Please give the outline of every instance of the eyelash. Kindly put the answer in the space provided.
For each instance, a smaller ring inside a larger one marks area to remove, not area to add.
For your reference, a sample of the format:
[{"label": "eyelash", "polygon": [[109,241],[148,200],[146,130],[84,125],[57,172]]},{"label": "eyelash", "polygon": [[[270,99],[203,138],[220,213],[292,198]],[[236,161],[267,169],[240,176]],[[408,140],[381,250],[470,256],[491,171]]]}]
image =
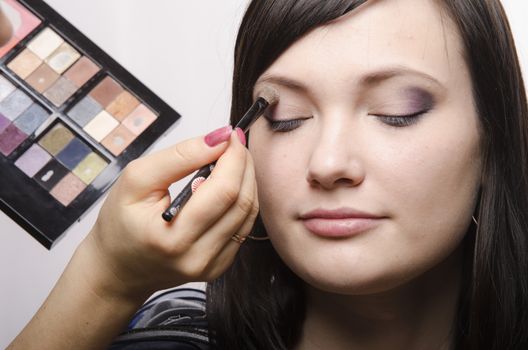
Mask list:
[{"label": "eyelash", "polygon": [[[422,111],[407,115],[371,115],[376,117],[386,124],[393,127],[400,128],[410,126],[416,123],[423,115],[430,110],[424,110]],[[304,121],[312,117],[304,118],[300,118],[284,120],[271,120],[270,118],[266,118],[271,131],[276,132],[285,133],[290,132],[296,129],[301,126]]]},{"label": "eyelash", "polygon": [[306,120],[311,118],[312,117],[308,118],[304,117],[305,118],[300,118],[284,120],[272,120],[268,118],[266,118],[266,119],[271,130],[271,131],[276,132],[285,133],[290,132],[296,129],[301,126],[302,123]]},{"label": "eyelash", "polygon": [[412,114],[406,115],[377,115],[371,114],[381,120],[384,123],[390,126],[398,128],[410,126],[415,124],[423,115],[430,110],[424,110]]}]

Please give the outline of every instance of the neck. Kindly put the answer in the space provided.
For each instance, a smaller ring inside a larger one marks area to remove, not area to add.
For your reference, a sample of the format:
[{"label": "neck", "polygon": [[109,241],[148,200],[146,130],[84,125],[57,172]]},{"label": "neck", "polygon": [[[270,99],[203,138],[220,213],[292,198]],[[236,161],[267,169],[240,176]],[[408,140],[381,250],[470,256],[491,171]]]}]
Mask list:
[{"label": "neck", "polygon": [[307,287],[307,302],[306,317],[300,342],[295,350],[335,349],[366,349],[370,350],[385,349],[403,349],[407,350],[422,349],[448,350],[452,339],[451,330],[455,321],[458,297],[460,289],[462,258],[461,249],[459,249],[438,266],[409,282],[392,290],[371,295],[338,295],[325,292],[311,287]]}]

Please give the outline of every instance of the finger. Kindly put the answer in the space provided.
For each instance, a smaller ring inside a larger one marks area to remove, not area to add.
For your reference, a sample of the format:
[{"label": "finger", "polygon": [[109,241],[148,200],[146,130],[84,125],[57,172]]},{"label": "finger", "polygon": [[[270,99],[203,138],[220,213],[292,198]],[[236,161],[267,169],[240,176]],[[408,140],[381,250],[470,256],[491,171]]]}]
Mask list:
[{"label": "finger", "polygon": [[[198,281],[209,280],[212,271],[220,273],[224,271],[228,268],[237,252],[240,245],[239,243],[235,246],[222,240],[218,240],[205,244],[200,238],[197,242],[189,246],[184,255],[182,260],[174,261],[175,269],[182,270],[189,280]],[[240,226],[236,228],[234,232],[239,232],[240,235],[247,235],[250,231],[258,211],[248,213],[243,223],[239,224]],[[235,243],[228,238],[228,242]]]},{"label": "finger", "polygon": [[[187,251],[185,265],[188,269],[188,273],[194,280],[207,281],[211,280],[217,277],[226,270],[232,263],[242,243],[240,243],[230,239],[234,232],[242,239],[246,237],[250,233],[258,213],[258,206],[256,205],[253,210],[247,213],[243,221],[238,223],[237,227],[228,230],[228,238],[225,238],[226,234],[225,228],[220,229],[223,234],[212,234],[210,230],[204,235]],[[218,230],[222,223],[214,226],[211,230]],[[222,238],[220,239],[213,239],[214,236]],[[256,185],[254,187],[256,194]]]},{"label": "finger", "polygon": [[172,222],[172,231],[176,232],[180,235],[184,234],[187,239],[194,240],[218,220],[238,199],[245,172],[248,153],[247,149],[241,144],[235,133],[233,133],[230,140],[228,149],[225,152],[219,159],[211,177],[201,185],[199,189],[193,194],[187,203]]},{"label": "finger", "polygon": [[[128,193],[140,198],[149,193],[160,190],[165,191],[171,184],[184,177],[196,170],[218,159],[228,146],[227,142],[221,142],[215,146],[211,147],[206,144],[203,136],[189,139],[181,142],[171,147],[141,158],[136,159],[126,167],[119,181],[124,182]],[[231,134],[230,127],[226,127],[225,136],[221,135],[227,141]]]},{"label": "finger", "polygon": [[[232,264],[242,244],[230,238],[223,248],[211,262],[207,267],[204,278],[206,281],[210,281],[218,277],[228,269]],[[258,209],[256,212],[252,212],[248,217],[237,233],[241,237],[246,238],[251,232],[256,218],[258,214]]]},{"label": "finger", "polygon": [[242,240],[250,230],[258,212],[258,205],[257,190],[254,169],[250,156],[248,156],[248,163],[238,199],[224,215],[207,230],[207,232],[198,238],[192,249],[198,252],[207,252],[207,256],[214,257],[223,249],[227,243],[231,242],[231,238],[236,232]]}]

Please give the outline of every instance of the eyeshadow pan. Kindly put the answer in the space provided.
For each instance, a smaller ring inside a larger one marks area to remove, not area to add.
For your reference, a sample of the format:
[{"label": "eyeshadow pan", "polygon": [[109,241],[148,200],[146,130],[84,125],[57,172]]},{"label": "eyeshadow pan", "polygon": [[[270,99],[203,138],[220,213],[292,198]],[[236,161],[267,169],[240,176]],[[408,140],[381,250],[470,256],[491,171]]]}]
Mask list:
[{"label": "eyeshadow pan", "polygon": [[28,49],[24,49],[23,51],[12,60],[10,62],[7,66],[20,77],[24,79],[30,75],[34,71],[39,67],[42,62],[42,60],[32,52]]},{"label": "eyeshadow pan", "polygon": [[80,140],[75,137],[66,145],[63,150],[58,153],[56,157],[64,166],[70,170],[73,170],[92,150],[84,143]]},{"label": "eyeshadow pan", "polygon": [[132,133],[136,135],[140,135],[144,130],[156,120],[157,116],[148,108],[145,105],[141,104],[123,121],[123,125],[127,127]]},{"label": "eyeshadow pan", "polygon": [[104,159],[95,153],[92,152],[82,161],[79,164],[73,171],[74,174],[82,180],[85,184],[89,184],[105,169],[108,164]]},{"label": "eyeshadow pan", "polygon": [[110,55],[59,14],[47,0],[0,0],[0,9],[8,18],[13,30],[9,43],[0,47],[0,202],[2,211],[48,249],[73,225],[104,195],[128,164],[145,152],[169,130],[181,116],[148,88]]},{"label": "eyeshadow pan", "polygon": [[11,120],[15,120],[20,114],[30,106],[33,102],[22,90],[16,89],[0,103],[0,113],[6,117]]},{"label": "eyeshadow pan", "polygon": [[61,105],[77,91],[77,87],[69,80],[61,76],[49,89],[44,92],[44,96],[50,101],[57,107],[61,106]]},{"label": "eyeshadow pan", "polygon": [[0,151],[3,155],[7,156],[13,152],[28,136],[12,124],[9,124],[0,135]]},{"label": "eyeshadow pan", "polygon": [[102,106],[89,96],[86,96],[78,103],[68,112],[68,116],[73,120],[79,125],[83,127],[90,121],[103,109]]},{"label": "eyeshadow pan", "polygon": [[115,129],[106,137],[102,140],[101,144],[110,151],[113,155],[118,156],[133,142],[136,136],[130,132],[127,128],[121,125]]},{"label": "eyeshadow pan", "polygon": [[106,109],[113,117],[120,121],[122,121],[127,116],[138,106],[140,102],[129,92],[125,90],[120,94],[116,98],[116,99],[111,102]]},{"label": "eyeshadow pan", "polygon": [[81,57],[80,53],[76,50],[68,43],[64,42],[45,60],[52,69],[59,74],[61,74],[69,68],[76,61]]},{"label": "eyeshadow pan", "polygon": [[37,36],[28,43],[27,47],[37,56],[42,60],[46,59],[49,55],[57,49],[64,41],[56,32],[47,27],[40,32]]},{"label": "eyeshadow pan", "polygon": [[0,100],[2,100],[9,95],[15,90],[15,86],[10,82],[2,75],[0,75]]},{"label": "eyeshadow pan", "polygon": [[69,172],[49,193],[54,196],[59,202],[65,206],[68,206],[87,186],[78,178],[73,174]]},{"label": "eyeshadow pan", "polygon": [[34,175],[34,180],[45,189],[49,192],[69,171],[65,167],[56,160],[52,158],[47,164]]},{"label": "eyeshadow pan", "polygon": [[42,94],[45,91],[59,78],[59,74],[52,69],[45,63],[43,63],[30,75],[26,78],[26,82],[31,86],[37,91]]},{"label": "eyeshadow pan", "polygon": [[34,103],[27,109],[15,120],[14,124],[21,130],[28,135],[32,134],[49,116],[49,112],[37,104]]},{"label": "eyeshadow pan", "polygon": [[104,107],[108,106],[124,89],[111,77],[105,77],[89,94],[92,98],[98,102]]},{"label": "eyeshadow pan", "polygon": [[115,128],[119,125],[119,122],[115,119],[109,114],[103,110],[84,127],[84,130],[97,141],[100,142],[104,138]]},{"label": "eyeshadow pan", "polygon": [[0,113],[0,134],[4,131],[11,122],[11,121],[2,115]]},{"label": "eyeshadow pan", "polygon": [[39,144],[51,154],[54,155],[58,154],[74,137],[71,131],[69,130],[61,124],[56,124],[45,136],[40,139]]},{"label": "eyeshadow pan", "polygon": [[83,56],[69,69],[64,73],[64,77],[65,77],[78,87],[80,87],[93,77],[100,69],[98,66],[89,59],[87,57]]},{"label": "eyeshadow pan", "polygon": [[23,155],[19,157],[15,163],[15,165],[27,175],[27,176],[32,177],[41,169],[47,164],[51,157],[48,153],[39,146],[37,144],[33,144]]}]

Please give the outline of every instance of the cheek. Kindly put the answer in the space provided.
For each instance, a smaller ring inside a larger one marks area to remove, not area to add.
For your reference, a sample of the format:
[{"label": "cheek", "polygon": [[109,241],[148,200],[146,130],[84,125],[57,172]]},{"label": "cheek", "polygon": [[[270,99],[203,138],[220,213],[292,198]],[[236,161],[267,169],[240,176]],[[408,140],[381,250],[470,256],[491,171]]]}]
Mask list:
[{"label": "cheek", "polygon": [[481,169],[479,139],[475,117],[473,121],[464,125],[445,121],[409,139],[400,151],[386,156],[386,166],[377,172],[380,176],[377,182],[382,188],[388,202],[394,204],[391,208],[398,222],[415,229],[409,231],[420,235],[435,230],[455,235],[464,233],[475,206],[480,180]]},{"label": "cheek", "polygon": [[307,156],[306,147],[306,139],[302,142],[296,140],[294,135],[282,135],[278,137],[256,127],[266,127],[255,124],[255,130],[252,129],[249,144],[249,149],[254,160],[261,216],[272,216],[276,218],[290,211],[287,209],[299,200],[300,193],[299,188],[304,184],[306,173],[306,163],[302,160]]}]

